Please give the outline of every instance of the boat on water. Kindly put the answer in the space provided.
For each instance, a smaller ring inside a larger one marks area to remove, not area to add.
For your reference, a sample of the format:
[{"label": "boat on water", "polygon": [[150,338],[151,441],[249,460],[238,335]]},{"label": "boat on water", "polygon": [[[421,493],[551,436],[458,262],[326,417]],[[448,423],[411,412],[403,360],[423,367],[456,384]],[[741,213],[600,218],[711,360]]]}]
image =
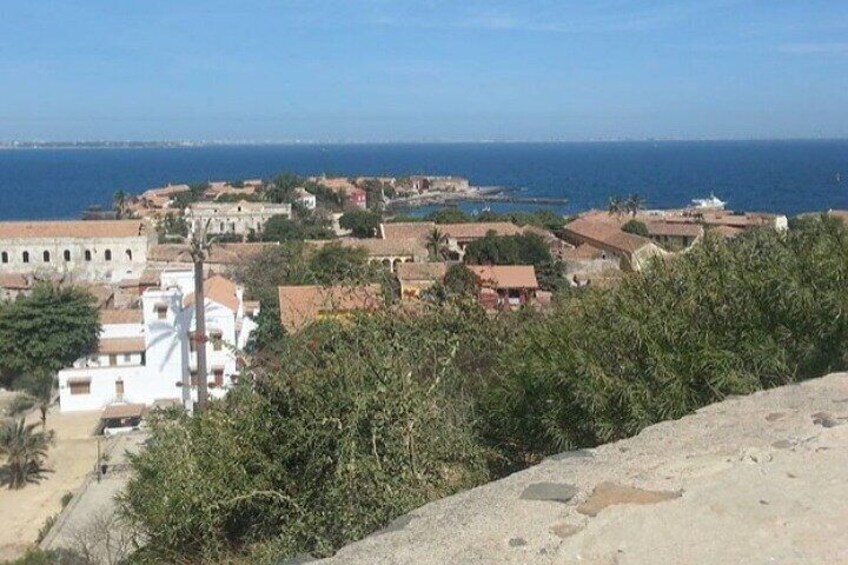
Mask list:
[{"label": "boat on water", "polygon": [[718,198],[711,192],[709,198],[694,199],[691,201],[695,208],[702,209],[722,209],[726,206],[727,202],[723,201]]}]

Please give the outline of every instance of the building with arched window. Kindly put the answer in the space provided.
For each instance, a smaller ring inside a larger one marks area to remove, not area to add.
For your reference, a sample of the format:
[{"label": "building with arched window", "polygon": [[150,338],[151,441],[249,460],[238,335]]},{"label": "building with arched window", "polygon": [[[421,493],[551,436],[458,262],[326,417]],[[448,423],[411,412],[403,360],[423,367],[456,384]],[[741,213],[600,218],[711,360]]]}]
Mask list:
[{"label": "building with arched window", "polygon": [[0,274],[33,275],[46,275],[55,274],[75,280],[97,282],[115,282],[139,277],[144,267],[149,247],[155,243],[155,230],[151,229],[141,220],[102,221],[0,222]]},{"label": "building with arched window", "polygon": [[228,203],[215,201],[209,202],[205,201],[193,203],[186,210],[185,220],[191,225],[198,223],[207,226],[207,233],[214,235],[232,235],[246,238],[251,232],[260,233],[269,219],[274,216],[280,215],[291,218],[291,204],[285,203],[278,203],[241,201]]}]

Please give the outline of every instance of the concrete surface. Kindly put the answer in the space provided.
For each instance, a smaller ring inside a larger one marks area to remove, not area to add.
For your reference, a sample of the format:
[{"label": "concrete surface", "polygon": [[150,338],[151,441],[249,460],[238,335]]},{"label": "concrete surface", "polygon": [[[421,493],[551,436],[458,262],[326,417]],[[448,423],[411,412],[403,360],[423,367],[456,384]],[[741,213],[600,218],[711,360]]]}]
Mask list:
[{"label": "concrete surface", "polygon": [[552,457],[537,466],[503,479],[422,507],[395,521],[395,526],[341,549],[327,564],[484,563],[587,563],[597,564],[688,563],[848,563],[848,374],[843,373],[715,404],[680,420],[660,423],[627,440]]}]

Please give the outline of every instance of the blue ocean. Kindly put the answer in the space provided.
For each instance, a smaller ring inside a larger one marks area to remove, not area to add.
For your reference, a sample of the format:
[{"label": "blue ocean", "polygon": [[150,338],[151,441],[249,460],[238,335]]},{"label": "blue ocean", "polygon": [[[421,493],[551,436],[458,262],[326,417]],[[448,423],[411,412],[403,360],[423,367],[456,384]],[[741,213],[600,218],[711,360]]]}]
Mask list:
[{"label": "blue ocean", "polygon": [[[90,204],[109,206],[116,189],[135,193],[162,184],[268,177],[285,170],[304,175],[389,175],[430,174],[466,176],[475,186],[505,186],[522,195],[566,198],[568,203],[555,209],[560,213],[570,213],[592,207],[604,207],[610,195],[641,194],[650,208],[685,206],[691,199],[715,194],[735,210],[783,212],[787,214],[848,207],[848,140],[822,141],[546,143],[491,143],[215,146],[180,148],[11,149],[0,151],[0,220],[77,218]],[[500,204],[491,206],[495,211],[523,206]],[[480,209],[481,204],[468,204],[466,210]]]}]

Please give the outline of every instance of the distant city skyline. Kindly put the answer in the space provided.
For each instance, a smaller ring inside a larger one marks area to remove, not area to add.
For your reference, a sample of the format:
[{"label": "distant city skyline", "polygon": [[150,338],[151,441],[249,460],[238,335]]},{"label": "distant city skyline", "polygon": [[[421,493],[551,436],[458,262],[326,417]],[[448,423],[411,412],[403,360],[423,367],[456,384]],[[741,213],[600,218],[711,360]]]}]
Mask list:
[{"label": "distant city skyline", "polygon": [[347,1],[191,0],[118,3],[102,0],[55,2],[5,1],[0,20],[0,141],[45,141],[384,142],[789,139],[847,138],[848,126],[848,3],[814,0],[808,2],[723,0],[558,2],[537,0],[518,3],[502,1],[418,2],[380,0]]}]

